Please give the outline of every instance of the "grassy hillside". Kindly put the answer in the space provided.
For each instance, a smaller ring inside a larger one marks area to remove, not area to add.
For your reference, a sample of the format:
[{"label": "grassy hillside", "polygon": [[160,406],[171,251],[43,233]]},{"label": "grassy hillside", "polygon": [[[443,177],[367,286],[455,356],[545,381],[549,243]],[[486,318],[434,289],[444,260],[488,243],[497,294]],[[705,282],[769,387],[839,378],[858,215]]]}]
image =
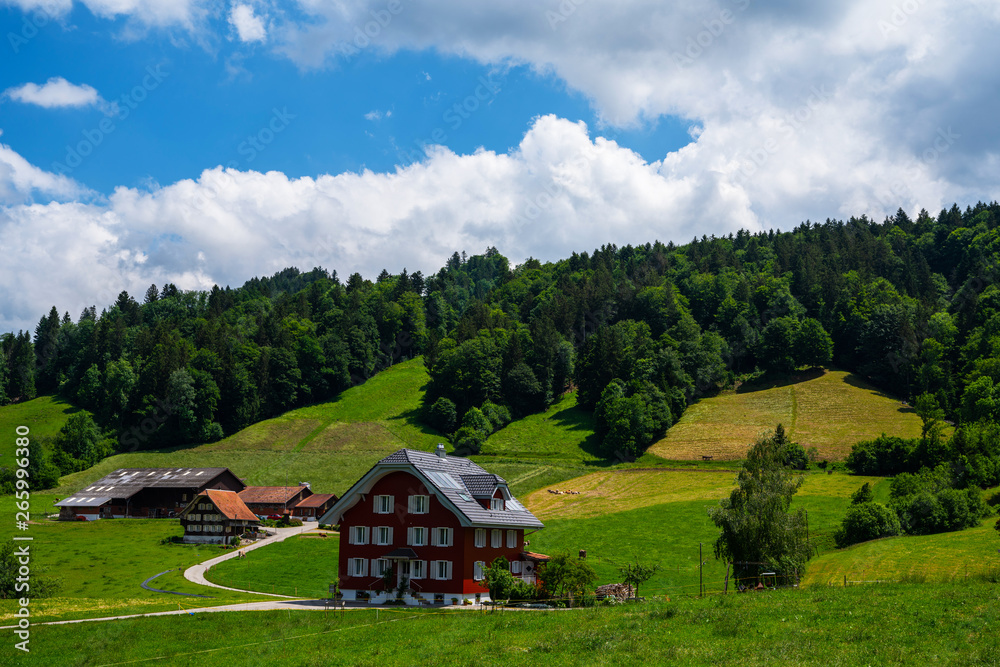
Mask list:
[{"label": "grassy hillside", "polygon": [[[636,557],[644,562],[661,564],[661,569],[647,585],[650,593],[677,595],[698,592],[698,558],[700,541],[705,562],[702,574],[708,591],[720,592],[724,589],[725,566],[713,557],[713,545],[719,531],[708,517],[708,510],[729,494],[735,480],[735,471],[622,470],[599,472],[532,492],[526,499],[527,506],[545,523],[545,528],[530,536],[530,549],[548,553],[585,549],[601,583],[620,581],[617,565]],[[813,472],[805,475],[804,483],[794,498],[792,508],[804,507],[808,513],[811,543],[821,552],[833,548],[832,536],[850,503],[850,495],[866,481],[875,485],[877,494],[884,493],[885,479]],[[550,490],[576,491],[580,494],[553,494]]]},{"label": "grassy hillside", "polygon": [[0,466],[12,467],[13,463],[15,430],[19,426],[29,427],[31,438],[53,437],[58,433],[70,415],[81,410],[57,396],[42,396],[26,402],[0,407],[0,440],[3,444],[0,448]]},{"label": "grassy hillside", "polygon": [[921,421],[910,407],[870,386],[855,374],[841,371],[799,373],[784,383],[747,385],[698,402],[688,408],[681,419],[648,451],[660,457],[673,460],[698,459],[707,454],[722,460],[740,459],[759,434],[772,430],[781,422],[792,439],[807,448],[817,447],[821,459],[841,460],[857,441],[872,438],[884,433],[904,437],[918,437],[921,431]]},{"label": "grassy hillside", "polygon": [[920,536],[902,536],[877,540],[856,545],[843,550],[826,552],[811,562],[803,585],[843,584],[845,577],[849,582],[866,581],[960,581],[969,576],[992,573],[995,581],[1000,581],[1000,541],[994,528],[996,517],[985,519],[982,525],[959,532]]},{"label": "grassy hillside", "polygon": [[363,384],[345,391],[337,401],[305,407],[254,425],[216,443],[115,455],[86,471],[63,477],[56,494],[72,492],[120,467],[229,467],[249,484],[264,485],[296,484],[307,480],[317,492],[341,494],[379,459],[402,447],[430,451],[440,442],[448,443],[443,436],[415,421],[428,375],[420,357],[387,369]]},{"label": "grassy hillside", "polygon": [[1000,658],[1000,635],[994,631],[1000,620],[994,585],[868,586],[803,591],[789,590],[700,599],[656,600],[641,604],[555,612],[495,613],[445,612],[432,610],[386,609],[337,613],[284,611],[141,618],[112,623],[33,627],[31,637],[32,661],[50,666],[130,663],[204,666],[242,664],[337,665],[412,665],[416,664],[535,665],[806,665],[995,664]]}]

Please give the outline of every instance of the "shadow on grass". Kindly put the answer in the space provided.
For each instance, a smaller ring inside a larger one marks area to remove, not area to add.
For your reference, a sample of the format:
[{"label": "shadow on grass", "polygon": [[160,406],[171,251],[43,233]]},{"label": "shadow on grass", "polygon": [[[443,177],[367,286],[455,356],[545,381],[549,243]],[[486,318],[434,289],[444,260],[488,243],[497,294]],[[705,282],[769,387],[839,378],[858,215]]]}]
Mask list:
[{"label": "shadow on grass", "polygon": [[736,391],[738,394],[749,393],[788,386],[816,379],[822,377],[826,371],[822,368],[818,367],[786,374],[782,373],[774,373],[768,374],[761,378],[749,383],[741,385]]}]

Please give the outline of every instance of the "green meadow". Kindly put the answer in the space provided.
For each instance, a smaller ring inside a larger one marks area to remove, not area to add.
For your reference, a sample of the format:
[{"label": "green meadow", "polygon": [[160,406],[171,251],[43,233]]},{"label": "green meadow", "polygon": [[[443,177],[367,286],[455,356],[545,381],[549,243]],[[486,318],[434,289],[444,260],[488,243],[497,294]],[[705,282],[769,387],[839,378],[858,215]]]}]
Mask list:
[{"label": "green meadow", "polygon": [[50,438],[56,436],[70,415],[81,410],[58,396],[42,396],[26,402],[8,405],[0,408],[0,466],[12,467],[14,460],[14,441],[17,437],[15,429],[21,426],[28,427],[30,438]]},{"label": "green meadow", "polygon": [[1000,592],[995,585],[971,582],[966,585],[951,584],[833,587],[652,600],[639,604],[554,611],[474,612],[388,609],[340,612],[239,612],[140,618],[107,623],[33,627],[30,663],[52,667],[83,665],[165,664],[177,667],[243,664],[286,664],[303,666],[452,664],[497,665],[730,665],[739,666],[802,665],[997,664],[1000,660]]},{"label": "green meadow", "polygon": [[[32,576],[59,580],[60,588],[55,597],[32,599],[31,610],[34,621],[96,617],[210,606],[263,599],[259,596],[208,588],[194,584],[183,578],[183,569],[223,553],[219,546],[164,544],[167,539],[183,534],[177,520],[118,519],[89,522],[32,521],[27,531],[17,534],[30,536]],[[144,590],[140,584],[148,578],[169,571],[149,584],[158,589],[212,596],[207,598],[174,595]],[[14,600],[0,600],[0,625],[10,623],[18,603]],[[12,520],[5,507],[3,516]]]},{"label": "green meadow", "polygon": [[310,532],[288,538],[279,543],[247,553],[245,558],[228,560],[214,566],[206,572],[206,579],[220,585],[260,592],[316,598],[329,598],[329,585],[338,581],[339,534],[335,532]]}]

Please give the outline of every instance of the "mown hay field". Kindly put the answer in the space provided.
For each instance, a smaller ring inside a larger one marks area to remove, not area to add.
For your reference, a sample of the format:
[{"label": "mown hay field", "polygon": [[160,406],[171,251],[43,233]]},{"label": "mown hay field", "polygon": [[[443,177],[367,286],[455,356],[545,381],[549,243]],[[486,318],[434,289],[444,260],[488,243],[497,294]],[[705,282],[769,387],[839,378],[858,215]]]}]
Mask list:
[{"label": "mown hay field", "polygon": [[834,461],[843,459],[857,441],[876,437],[883,433],[904,437],[919,437],[922,423],[912,408],[870,386],[855,374],[842,371],[804,372],[792,377],[790,382],[772,386],[758,384],[724,392],[691,405],[663,439],[651,446],[650,453],[669,460],[699,460],[706,455],[718,460],[740,460],[758,436],[772,432],[778,423],[782,424],[790,438],[807,449],[815,446],[821,459]]}]

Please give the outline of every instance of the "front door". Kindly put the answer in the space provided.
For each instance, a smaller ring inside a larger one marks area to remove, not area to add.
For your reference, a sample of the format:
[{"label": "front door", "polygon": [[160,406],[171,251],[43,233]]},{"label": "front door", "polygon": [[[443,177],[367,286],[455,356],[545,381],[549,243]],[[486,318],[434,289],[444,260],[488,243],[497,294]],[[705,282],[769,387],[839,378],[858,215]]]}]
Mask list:
[{"label": "front door", "polygon": [[410,561],[406,560],[398,560],[397,575],[397,588],[401,587],[404,577],[407,582],[407,588],[409,587]]}]

